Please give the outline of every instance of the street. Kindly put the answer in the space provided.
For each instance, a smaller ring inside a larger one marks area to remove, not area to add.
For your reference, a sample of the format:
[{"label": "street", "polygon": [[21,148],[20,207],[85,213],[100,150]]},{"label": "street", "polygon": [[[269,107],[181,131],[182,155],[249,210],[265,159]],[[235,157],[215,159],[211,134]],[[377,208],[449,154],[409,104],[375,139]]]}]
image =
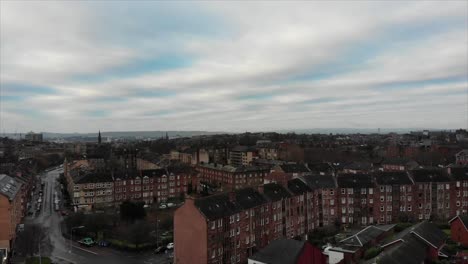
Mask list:
[{"label": "street", "polygon": [[[43,174],[41,180],[45,184],[43,192],[42,207],[41,211],[36,212],[34,216],[27,217],[25,223],[37,223],[45,228],[49,241],[43,243],[42,249],[43,255],[50,255],[54,263],[68,263],[99,264],[106,263],[113,264],[128,263],[133,264],[142,263],[146,264],[161,263],[169,263],[165,254],[161,254],[157,255],[150,251],[142,253],[131,253],[118,251],[111,248],[105,248],[96,246],[84,248],[74,241],[70,246],[70,240],[65,239],[61,234],[61,227],[62,215],[54,210],[54,192],[56,191],[60,200],[62,201],[60,187],[57,181],[59,175],[63,170],[58,168]],[[34,196],[33,200],[35,204],[36,198]]]}]

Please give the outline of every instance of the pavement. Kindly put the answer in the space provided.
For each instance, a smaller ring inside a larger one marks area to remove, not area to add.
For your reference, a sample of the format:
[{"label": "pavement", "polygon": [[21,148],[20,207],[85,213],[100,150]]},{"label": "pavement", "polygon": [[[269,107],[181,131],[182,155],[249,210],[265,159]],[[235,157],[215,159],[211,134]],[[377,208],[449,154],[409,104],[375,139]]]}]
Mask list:
[{"label": "pavement", "polygon": [[[63,219],[59,212],[54,211],[54,193],[56,190],[61,201],[62,199],[59,184],[57,181],[60,173],[63,173],[63,169],[57,168],[41,175],[41,179],[45,184],[43,192],[42,210],[36,213],[32,216],[27,217],[25,224],[30,223],[37,223],[46,228],[49,240],[43,243],[43,254],[51,256],[54,263],[69,264],[119,264],[123,263],[134,264],[162,264],[171,263],[166,254],[155,254],[151,251],[140,253],[132,253],[120,251],[110,248],[105,248],[96,246],[90,247],[83,247],[76,243],[66,239],[61,235],[60,224]],[[36,196],[31,200],[37,201]]]}]

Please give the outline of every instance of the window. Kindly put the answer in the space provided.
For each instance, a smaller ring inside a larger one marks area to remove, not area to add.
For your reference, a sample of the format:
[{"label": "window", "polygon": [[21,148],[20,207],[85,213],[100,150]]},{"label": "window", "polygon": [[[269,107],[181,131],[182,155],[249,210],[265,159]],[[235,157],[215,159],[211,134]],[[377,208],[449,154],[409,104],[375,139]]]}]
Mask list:
[{"label": "window", "polygon": [[341,203],[344,204],[346,203],[346,198],[341,198]]},{"label": "window", "polygon": [[334,195],[334,190],[332,189],[330,189],[330,195]]},{"label": "window", "polygon": [[240,217],[239,213],[238,212],[236,215],[237,220],[236,218],[237,223],[238,221],[239,223]]},{"label": "window", "polygon": [[341,190],[341,194],[345,194],[346,193],[346,189],[342,188]]},{"label": "window", "polygon": [[334,203],[334,199],[331,199],[330,201],[330,205],[332,205],[333,207]]},{"label": "window", "polygon": [[385,188],[385,186],[380,186],[380,192],[384,192]]},{"label": "window", "polygon": [[380,202],[384,202],[385,198],[384,196],[380,196]]},{"label": "window", "polygon": [[373,188],[369,188],[369,194],[371,194],[372,196],[373,192]]},{"label": "window", "polygon": [[353,194],[353,189],[352,188],[348,188],[348,194]]},{"label": "window", "polygon": [[240,233],[240,227],[237,227],[236,234],[239,235]]},{"label": "window", "polygon": [[361,188],[361,194],[366,194],[367,192],[366,193],[366,188]]},{"label": "window", "polygon": [[407,211],[412,211],[412,208],[410,204],[407,208]]},{"label": "window", "polygon": [[222,227],[222,219],[219,219],[218,222],[218,227]]},{"label": "window", "polygon": [[384,206],[381,206],[380,209],[381,212],[385,211],[384,210]]}]

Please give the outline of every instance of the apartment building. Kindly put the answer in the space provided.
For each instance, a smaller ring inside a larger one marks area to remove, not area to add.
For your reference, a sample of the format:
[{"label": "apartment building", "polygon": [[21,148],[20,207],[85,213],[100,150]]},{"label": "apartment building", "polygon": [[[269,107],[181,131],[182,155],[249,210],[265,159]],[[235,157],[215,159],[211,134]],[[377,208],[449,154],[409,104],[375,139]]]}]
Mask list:
[{"label": "apartment building", "polygon": [[[257,186],[263,183],[265,176],[269,173],[269,169],[267,167],[251,166],[242,166],[236,167],[228,165],[212,164],[199,164],[196,169],[198,173],[198,183],[216,185],[220,191],[226,191],[239,189],[251,186]],[[200,186],[199,190],[203,190]]]},{"label": "apartment building", "polygon": [[355,223],[359,225],[366,225],[374,223],[374,188],[375,186],[371,175],[365,174],[359,174],[350,173],[346,174],[341,174],[337,176],[338,189],[339,187],[336,203],[338,203],[338,213],[341,217],[339,219],[342,225],[354,225]]},{"label": "apartment building", "polygon": [[0,249],[6,249],[7,253],[9,251],[16,236],[16,230],[17,226],[21,221],[24,215],[25,202],[23,198],[22,188],[23,184],[14,178],[4,174],[0,174]]},{"label": "apartment building", "polygon": [[449,220],[452,214],[451,207],[451,194],[453,191],[451,188],[452,182],[446,170],[438,168],[430,168],[426,169],[421,169],[413,170],[410,172],[415,184],[413,190],[415,201],[415,215],[417,220],[428,220],[432,217],[437,217],[443,219]]},{"label": "apartment building", "polygon": [[397,170],[395,171],[389,171],[379,172],[375,174],[376,183],[374,205],[375,203],[375,221],[379,224],[388,224],[411,219],[408,218],[414,213],[414,183],[409,175],[408,171],[401,171]]},{"label": "apartment building", "polygon": [[237,146],[232,149],[229,153],[229,158],[228,163],[233,166],[236,166],[251,165],[255,155],[254,149],[251,148],[246,146]]}]

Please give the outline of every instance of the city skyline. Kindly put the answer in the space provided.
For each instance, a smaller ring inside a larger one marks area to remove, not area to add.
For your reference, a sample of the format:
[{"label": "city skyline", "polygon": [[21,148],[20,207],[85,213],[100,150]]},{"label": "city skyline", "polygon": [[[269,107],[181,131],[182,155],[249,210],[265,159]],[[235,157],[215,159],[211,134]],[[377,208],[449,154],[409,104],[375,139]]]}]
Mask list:
[{"label": "city skyline", "polygon": [[108,2],[2,2],[0,19],[0,127],[8,132],[33,130],[38,131],[73,132],[171,130],[192,130],[233,132],[325,128],[419,128],[446,129],[467,128],[468,85],[468,3],[464,1],[436,2],[331,2],[261,2],[247,3],[225,2],[140,2],[133,4],[124,1]]}]

